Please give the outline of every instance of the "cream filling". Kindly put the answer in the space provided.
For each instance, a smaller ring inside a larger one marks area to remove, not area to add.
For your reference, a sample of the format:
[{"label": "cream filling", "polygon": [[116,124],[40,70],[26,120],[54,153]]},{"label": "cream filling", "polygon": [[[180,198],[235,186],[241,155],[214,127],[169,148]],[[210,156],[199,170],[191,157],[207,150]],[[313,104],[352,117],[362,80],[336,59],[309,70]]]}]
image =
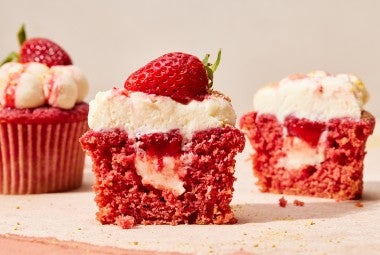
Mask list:
[{"label": "cream filling", "polygon": [[277,167],[283,167],[289,170],[295,169],[299,169],[302,167],[310,165],[315,165],[319,164],[323,162],[325,158],[324,151],[324,143],[320,142],[318,146],[312,147],[304,141],[296,137],[286,137],[284,140],[284,144],[283,151],[285,152],[285,156],[279,159],[277,163]]},{"label": "cream filling", "polygon": [[[136,155],[135,162],[136,173],[142,177],[142,183],[145,185],[149,184],[155,188],[161,190],[167,190],[172,192],[175,196],[179,196],[185,192],[184,183],[179,177],[178,171],[180,171],[181,165],[181,161],[174,157],[170,157],[166,156],[161,158],[148,156],[145,154],[140,155]],[[162,162],[158,161],[162,160]]]}]

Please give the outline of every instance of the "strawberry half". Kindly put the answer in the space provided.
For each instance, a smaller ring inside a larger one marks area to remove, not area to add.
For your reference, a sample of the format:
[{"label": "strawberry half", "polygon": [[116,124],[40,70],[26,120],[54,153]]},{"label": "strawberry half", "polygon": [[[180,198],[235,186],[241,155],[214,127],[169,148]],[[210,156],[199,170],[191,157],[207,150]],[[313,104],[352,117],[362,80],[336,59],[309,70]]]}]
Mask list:
[{"label": "strawberry half", "polygon": [[16,61],[22,63],[35,62],[42,63],[50,67],[56,65],[71,65],[72,63],[71,59],[67,53],[64,49],[54,42],[48,39],[44,38],[36,38],[26,39],[26,34],[24,24],[20,29],[18,33],[18,38],[20,46],[20,49],[19,53],[13,52],[0,64],[1,65],[7,62]]},{"label": "strawberry half", "polygon": [[129,91],[138,91],[146,93],[170,97],[174,100],[185,104],[194,99],[197,100],[201,100],[204,95],[208,93],[208,89],[212,86],[213,75],[220,61],[221,52],[219,51],[217,60],[214,65],[209,64],[208,61],[209,55],[206,56],[203,62],[196,57],[192,55],[180,52],[174,52],[166,54],[150,62],[130,75],[125,82],[124,88]]}]

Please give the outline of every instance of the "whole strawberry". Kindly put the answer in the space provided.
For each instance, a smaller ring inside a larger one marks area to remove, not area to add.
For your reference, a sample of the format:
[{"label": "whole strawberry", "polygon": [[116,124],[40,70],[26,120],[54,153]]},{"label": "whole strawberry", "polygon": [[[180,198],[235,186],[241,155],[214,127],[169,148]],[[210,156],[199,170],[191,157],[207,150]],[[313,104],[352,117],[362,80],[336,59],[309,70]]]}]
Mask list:
[{"label": "whole strawberry", "polygon": [[20,57],[19,61],[22,63],[33,62],[37,62],[45,64],[50,67],[57,65],[71,65],[72,62],[68,54],[58,45],[52,41],[48,39],[42,38],[34,38],[26,40],[21,46],[20,51]]},{"label": "whole strawberry", "polygon": [[24,24],[18,32],[18,38],[20,46],[20,50],[19,53],[13,52],[0,64],[13,61],[17,61],[21,63],[35,62],[42,63],[50,67],[57,65],[71,65],[72,63],[71,59],[65,50],[58,45],[54,42],[48,39],[44,38],[35,38],[27,39]]},{"label": "whole strawberry", "polygon": [[213,74],[219,64],[221,52],[219,51],[217,60],[214,65],[209,64],[208,61],[209,55],[206,56],[203,62],[193,55],[179,52],[174,52],[166,54],[150,62],[130,75],[127,79],[124,86],[127,91],[139,91],[145,93],[171,97],[174,100],[185,104],[194,99],[199,100],[206,94],[208,93],[208,89],[212,86]]}]

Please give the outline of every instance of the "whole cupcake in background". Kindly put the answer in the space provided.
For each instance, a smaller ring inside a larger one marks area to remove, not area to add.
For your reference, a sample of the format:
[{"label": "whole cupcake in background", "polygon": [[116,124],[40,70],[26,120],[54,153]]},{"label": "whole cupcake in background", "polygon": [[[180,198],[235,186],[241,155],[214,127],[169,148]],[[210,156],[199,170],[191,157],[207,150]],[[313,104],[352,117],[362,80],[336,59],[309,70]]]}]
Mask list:
[{"label": "whole cupcake in background", "polygon": [[354,75],[346,74],[333,75],[322,71],[317,71],[304,75],[305,74],[292,75],[283,79],[279,82],[262,88],[254,95],[253,104],[253,111],[246,114],[240,119],[240,126],[247,136],[254,150],[252,157],[253,163],[253,171],[258,180],[258,184],[262,191],[279,193],[333,198],[337,200],[356,199],[361,197],[363,188],[363,163],[365,155],[366,140],[373,131],[375,124],[375,118],[362,108],[368,99],[368,93],[363,82]]},{"label": "whole cupcake in background", "polygon": [[83,147],[91,156],[93,163],[93,169],[96,179],[94,187],[96,195],[95,200],[99,208],[97,219],[103,224],[116,224],[124,228],[129,228],[136,224],[220,224],[235,223],[236,219],[230,205],[233,193],[235,155],[243,150],[245,141],[244,136],[235,126],[236,116],[229,98],[212,89],[212,78],[220,59],[220,53],[214,65],[208,64],[208,55],[202,63],[197,57],[182,52],[172,52],[164,55],[152,61],[129,76],[123,89],[115,88],[97,94],[94,100],[90,102],[89,123],[91,130],[85,133],[80,141]]},{"label": "whole cupcake in background", "polygon": [[82,102],[88,91],[88,83],[80,69],[72,64],[70,57],[60,46],[48,39],[42,38],[35,38],[27,39],[23,25],[18,34],[19,42],[21,47],[19,53],[13,52],[3,61],[0,67],[0,194],[30,194],[64,191],[80,187],[82,180],[85,155],[81,149],[78,139],[88,128],[87,124],[88,104]]}]

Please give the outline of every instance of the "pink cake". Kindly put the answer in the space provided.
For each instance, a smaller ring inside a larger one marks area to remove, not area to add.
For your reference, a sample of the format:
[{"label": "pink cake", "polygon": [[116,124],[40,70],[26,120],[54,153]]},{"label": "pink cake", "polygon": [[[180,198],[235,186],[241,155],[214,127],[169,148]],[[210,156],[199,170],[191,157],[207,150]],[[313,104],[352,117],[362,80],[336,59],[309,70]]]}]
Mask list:
[{"label": "pink cake", "polygon": [[[71,64],[71,60],[65,52],[59,46],[47,39],[26,39],[25,31],[21,28],[21,49],[19,55],[11,54],[14,59],[8,57],[5,64],[0,66],[0,194],[29,194],[64,191],[80,187],[82,180],[85,153],[81,149],[78,139],[88,128],[87,122],[88,106],[83,100],[88,90],[88,83],[79,68]],[[45,49],[50,56],[44,55]],[[20,62],[6,62],[11,60]],[[65,62],[61,63],[62,58]],[[32,49],[41,49],[36,51]]]},{"label": "pink cake", "polygon": [[[124,228],[129,228],[136,224],[223,224],[236,222],[230,204],[233,193],[235,155],[244,149],[244,135],[234,126],[236,117],[230,101],[224,96],[208,87],[206,69],[196,57],[183,53],[169,53],[153,61],[130,76],[127,81],[125,89],[114,89],[104,92],[99,92],[94,100],[90,102],[89,122],[90,130],[80,140],[83,147],[91,157],[93,162],[93,169],[96,179],[94,187],[98,207],[97,218],[102,224],[116,224]],[[150,84],[142,82],[136,76],[145,78]],[[152,73],[154,78],[146,73]]]},{"label": "pink cake", "polygon": [[248,138],[254,150],[252,157],[253,165],[253,171],[258,180],[258,184],[263,192],[267,192],[324,197],[339,200],[360,198],[363,188],[363,164],[366,140],[373,131],[375,123],[374,117],[362,108],[367,99],[367,93],[363,83],[356,77],[352,75],[331,75],[320,71],[304,75],[289,76],[277,83],[263,88],[256,93],[254,99],[254,110],[241,118],[240,125]]}]

